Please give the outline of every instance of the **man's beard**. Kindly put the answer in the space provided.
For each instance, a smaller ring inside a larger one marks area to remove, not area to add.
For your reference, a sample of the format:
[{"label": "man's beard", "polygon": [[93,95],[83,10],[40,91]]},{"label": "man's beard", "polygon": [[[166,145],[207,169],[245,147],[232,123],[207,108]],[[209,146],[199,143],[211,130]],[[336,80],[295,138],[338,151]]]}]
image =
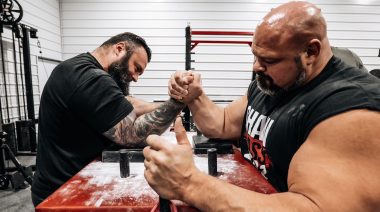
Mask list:
[{"label": "man's beard", "polygon": [[297,88],[301,87],[306,80],[306,72],[305,68],[303,68],[301,60],[299,56],[294,59],[296,64],[296,70],[298,73],[296,80],[291,86],[288,86],[284,88],[282,88],[278,86],[274,83],[272,78],[266,75],[262,72],[256,72],[256,77],[257,84],[260,90],[264,93],[271,96],[276,96],[287,93],[288,92]]},{"label": "man's beard", "polygon": [[129,73],[128,62],[128,61],[130,57],[128,53],[118,62],[115,62],[110,65],[109,68],[108,72],[117,84],[120,89],[125,96],[129,95],[129,91],[130,81],[132,81],[128,74]]}]

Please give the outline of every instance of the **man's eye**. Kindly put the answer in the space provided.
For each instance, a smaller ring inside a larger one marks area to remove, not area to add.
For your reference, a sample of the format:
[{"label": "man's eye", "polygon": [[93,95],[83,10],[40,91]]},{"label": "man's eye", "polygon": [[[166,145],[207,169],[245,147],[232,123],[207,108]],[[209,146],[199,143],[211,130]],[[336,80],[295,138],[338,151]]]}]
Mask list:
[{"label": "man's eye", "polygon": [[136,69],[135,72],[136,73],[140,76],[142,75],[142,73],[141,69]]},{"label": "man's eye", "polygon": [[277,60],[264,60],[265,63],[269,64],[273,64],[277,63]]}]

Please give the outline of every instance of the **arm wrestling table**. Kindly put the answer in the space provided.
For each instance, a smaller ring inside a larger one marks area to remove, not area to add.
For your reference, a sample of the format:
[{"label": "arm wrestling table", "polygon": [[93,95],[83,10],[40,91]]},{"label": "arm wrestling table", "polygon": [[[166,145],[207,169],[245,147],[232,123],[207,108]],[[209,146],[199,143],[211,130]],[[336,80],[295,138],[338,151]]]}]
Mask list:
[{"label": "arm wrestling table", "polygon": [[[36,212],[61,211],[150,211],[157,203],[159,198],[153,189],[150,188],[144,177],[144,166],[142,162],[130,163],[130,176],[126,178],[121,178],[119,163],[105,163],[98,160],[94,160],[74,176],[40,204],[36,208]],[[266,194],[275,193],[276,191],[252,165],[243,158],[239,150],[234,147],[233,154],[219,154],[217,157],[217,178],[246,189]],[[194,155],[194,160],[197,167],[207,174],[208,166],[207,155]],[[178,211],[196,211],[198,210],[180,201],[174,200],[176,206]],[[174,132],[172,136],[166,137],[170,140],[175,140]],[[189,133],[190,140],[192,134]]]}]

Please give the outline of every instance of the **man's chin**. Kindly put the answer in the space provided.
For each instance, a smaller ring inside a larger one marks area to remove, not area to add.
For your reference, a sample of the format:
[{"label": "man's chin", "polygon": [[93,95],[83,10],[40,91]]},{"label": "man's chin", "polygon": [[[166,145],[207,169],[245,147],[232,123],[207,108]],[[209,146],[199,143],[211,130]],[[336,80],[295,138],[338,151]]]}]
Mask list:
[{"label": "man's chin", "polygon": [[257,87],[265,94],[270,96],[274,96],[277,94],[275,92],[269,89],[260,87],[260,86]]},{"label": "man's chin", "polygon": [[278,87],[272,86],[270,86],[264,85],[259,82],[258,81],[257,85],[260,90],[265,94],[271,96],[277,96],[286,92],[285,90]]}]

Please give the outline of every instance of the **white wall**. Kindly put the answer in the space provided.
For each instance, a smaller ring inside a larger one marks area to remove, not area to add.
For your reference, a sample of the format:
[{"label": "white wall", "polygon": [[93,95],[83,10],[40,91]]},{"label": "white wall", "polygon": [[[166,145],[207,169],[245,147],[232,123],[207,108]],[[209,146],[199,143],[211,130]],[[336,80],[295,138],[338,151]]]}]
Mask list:
[{"label": "white wall", "polygon": [[[32,72],[33,90],[35,106],[35,113],[37,118],[38,116],[39,98],[43,88],[39,85],[44,85],[47,77],[51,70],[57,63],[47,66],[49,70],[45,71],[41,68],[45,67],[41,59],[37,59],[40,56],[57,60],[61,60],[62,58],[61,36],[60,23],[60,13],[58,0],[19,0],[24,12],[23,18],[20,23],[30,26],[38,30],[37,34],[41,47],[41,54],[39,48],[37,45],[37,39],[30,38],[30,45]],[[22,91],[20,69],[20,63],[17,38],[16,41],[16,56],[17,65],[15,70],[14,63],[11,29],[4,28],[3,39],[5,57],[4,60],[6,64],[5,70],[6,74],[7,91],[9,111],[9,117],[10,121],[18,120],[20,115],[24,118],[25,112],[24,108],[25,104],[22,98],[17,101],[16,83],[15,72],[16,70],[18,75],[20,97]],[[3,78],[3,69],[0,65],[0,70],[1,76],[0,81],[2,110],[5,122],[8,122],[8,114],[6,108],[5,90]],[[20,114],[18,113],[17,106],[19,104],[23,107]]]},{"label": "white wall", "polygon": [[[185,69],[185,28],[189,22],[193,30],[252,31],[262,17],[273,7],[284,1],[278,0],[273,1],[259,0],[210,0],[206,1],[198,0],[191,0],[183,2],[178,0],[141,0],[137,1],[119,0],[106,1],[98,0],[61,0],[61,18],[63,53],[63,58],[66,59],[86,51],[91,51],[108,38],[120,32],[129,31],[136,33],[144,37],[153,50],[152,60],[140,81],[132,86],[131,92],[137,96],[146,100],[167,99],[167,81],[171,73],[178,69]],[[350,48],[360,56],[368,70],[380,67],[380,58],[377,57],[380,46],[380,0],[353,1],[325,0],[311,0],[321,7],[328,23],[328,34],[332,45]],[[192,63],[192,67],[202,72],[204,89],[213,100],[222,99],[227,100],[234,99],[245,93],[251,78],[252,56],[248,45],[209,45],[201,44],[194,49],[195,54],[191,56],[196,62]],[[216,39],[215,35],[201,38],[204,39]],[[220,39],[232,39],[227,36]],[[246,40],[248,38],[237,38]]]}]

